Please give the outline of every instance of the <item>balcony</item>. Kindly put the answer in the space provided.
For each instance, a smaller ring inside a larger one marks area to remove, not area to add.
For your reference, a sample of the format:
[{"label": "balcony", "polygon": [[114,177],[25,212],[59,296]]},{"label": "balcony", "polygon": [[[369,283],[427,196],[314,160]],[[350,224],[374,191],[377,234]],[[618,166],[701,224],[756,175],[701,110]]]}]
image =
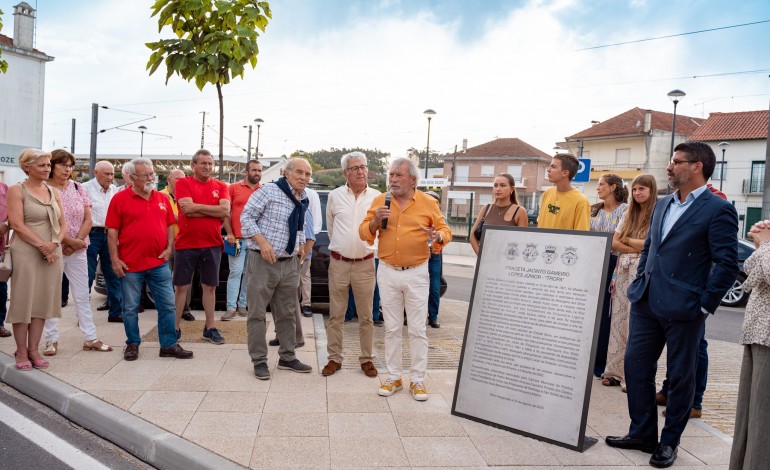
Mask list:
[{"label": "balcony", "polygon": [[756,178],[754,179],[744,179],[742,183],[742,194],[748,195],[755,194],[762,194],[764,189],[764,178]]}]

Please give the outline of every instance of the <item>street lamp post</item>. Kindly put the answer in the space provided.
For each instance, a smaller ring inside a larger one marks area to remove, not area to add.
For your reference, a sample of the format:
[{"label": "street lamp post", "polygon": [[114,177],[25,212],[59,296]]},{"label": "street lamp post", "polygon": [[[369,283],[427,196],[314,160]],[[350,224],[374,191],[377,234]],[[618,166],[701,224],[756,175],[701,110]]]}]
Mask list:
[{"label": "street lamp post", "polygon": [[248,135],[247,154],[247,161],[251,159],[251,151],[252,131],[252,125],[247,125],[249,126],[243,126],[244,128],[248,128]]},{"label": "street lamp post", "polygon": [[261,125],[265,122],[260,118],[253,120],[257,127],[257,139],[255,153],[255,158],[259,160],[259,151],[260,133],[260,129]]},{"label": "street lamp post", "polygon": [[147,127],[143,125],[139,126],[138,127],[138,128],[141,134],[140,154],[140,157],[143,157],[143,138],[144,134],[147,129]]},{"label": "street lamp post", "polygon": [[432,117],[436,115],[435,111],[431,109],[424,110],[424,114],[428,120],[427,142],[426,149],[425,164],[425,168],[424,177],[427,178],[428,176],[428,168],[429,154],[430,132],[430,126]]},{"label": "street lamp post", "polygon": [[673,158],[674,147],[674,143],[676,127],[676,111],[678,102],[687,94],[684,91],[676,89],[671,91],[667,95],[672,101],[674,104],[674,108],[672,129],[671,146],[670,151],[669,158]]},{"label": "street lamp post", "polygon": [[724,177],[725,175],[725,154],[726,148],[730,145],[729,142],[723,141],[718,144],[722,151],[722,156],[720,168],[720,184],[719,188],[721,192],[722,190]]}]

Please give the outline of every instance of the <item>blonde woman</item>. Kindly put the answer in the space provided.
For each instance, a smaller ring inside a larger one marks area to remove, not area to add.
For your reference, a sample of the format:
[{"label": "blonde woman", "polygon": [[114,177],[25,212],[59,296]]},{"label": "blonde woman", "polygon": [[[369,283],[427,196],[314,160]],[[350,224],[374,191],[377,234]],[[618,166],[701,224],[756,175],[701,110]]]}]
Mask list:
[{"label": "blonde woman", "polygon": [[17,348],[15,353],[17,369],[22,371],[47,368],[49,364],[40,354],[38,349],[46,318],[61,318],[61,284],[62,276],[61,243],[67,230],[60,198],[57,192],[46,184],[51,171],[51,154],[33,149],[25,149],[18,158],[19,165],[28,176],[27,180],[9,189],[7,201],[9,222],[14,233],[9,245],[14,264],[11,278],[12,294],[7,319],[12,325]]},{"label": "blonde woman", "polygon": [[528,220],[526,210],[519,206],[515,189],[515,180],[513,176],[506,173],[496,175],[493,185],[493,193],[494,199],[492,203],[484,206],[480,212],[479,216],[474,224],[470,239],[471,245],[475,253],[478,255],[480,246],[481,230],[483,225],[509,226],[528,227]]}]

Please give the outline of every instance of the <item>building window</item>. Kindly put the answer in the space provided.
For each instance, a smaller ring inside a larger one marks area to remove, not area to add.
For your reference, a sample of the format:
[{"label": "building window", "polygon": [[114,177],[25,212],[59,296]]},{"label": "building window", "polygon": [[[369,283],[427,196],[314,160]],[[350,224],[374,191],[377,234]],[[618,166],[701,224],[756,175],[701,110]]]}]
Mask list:
[{"label": "building window", "polygon": [[491,177],[495,175],[495,169],[494,165],[482,165],[481,168],[481,175],[479,176],[486,177]]},{"label": "building window", "polygon": [[466,165],[464,166],[457,166],[456,169],[456,173],[455,182],[468,182],[469,168],[470,167]]},{"label": "building window", "polygon": [[765,161],[752,161],[750,184],[749,193],[758,193],[763,192],[764,188]]},{"label": "building window", "polygon": [[507,169],[509,174],[513,176],[517,183],[521,183],[522,166],[520,165],[509,165]]},{"label": "building window", "polygon": [[493,195],[491,194],[480,194],[479,196],[478,203],[482,206],[491,203],[493,199]]},{"label": "building window", "polygon": [[630,148],[625,148],[627,149],[616,149],[616,164],[626,164],[630,163]]},{"label": "building window", "polygon": [[724,177],[726,173],[726,168],[727,162],[717,162],[715,167],[714,172],[711,178],[714,181],[720,181],[724,180]]}]

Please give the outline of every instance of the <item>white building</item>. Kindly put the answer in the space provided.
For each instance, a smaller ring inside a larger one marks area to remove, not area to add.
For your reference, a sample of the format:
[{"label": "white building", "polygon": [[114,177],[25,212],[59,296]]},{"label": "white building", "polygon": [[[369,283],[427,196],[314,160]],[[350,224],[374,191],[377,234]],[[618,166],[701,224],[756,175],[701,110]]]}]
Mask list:
[{"label": "white building", "polygon": [[42,148],[45,72],[45,63],[55,59],[34,48],[35,10],[24,1],[14,7],[14,27],[13,38],[0,34],[0,48],[3,58],[8,64],[7,74],[0,74],[0,152],[0,180],[10,185],[24,180],[26,176],[19,167],[17,158],[23,148]]}]

